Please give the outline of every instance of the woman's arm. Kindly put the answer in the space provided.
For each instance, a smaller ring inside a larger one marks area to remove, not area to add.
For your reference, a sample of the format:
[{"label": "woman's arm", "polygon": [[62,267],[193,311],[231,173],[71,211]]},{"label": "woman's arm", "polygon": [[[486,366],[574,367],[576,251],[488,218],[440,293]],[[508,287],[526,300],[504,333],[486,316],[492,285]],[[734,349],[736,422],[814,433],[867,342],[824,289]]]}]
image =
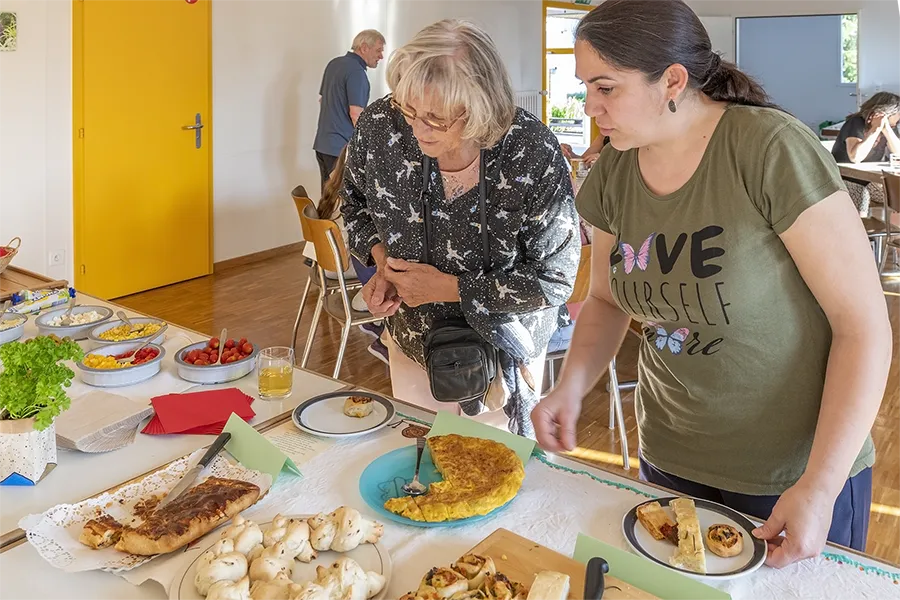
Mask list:
[{"label": "woman's arm", "polygon": [[900,141],[895,130],[891,125],[887,117],[882,118],[882,132],[886,139],[890,153],[895,154],[900,154]]},{"label": "woman's arm", "polygon": [[542,447],[550,451],[572,450],[575,446],[576,423],[581,411],[582,399],[594,386],[618,351],[627,332],[630,319],[614,302],[609,285],[609,249],[615,245],[615,236],[594,227],[593,232],[590,291],[578,316],[573,334],[556,387],[535,409],[532,414],[538,441]]},{"label": "woman's arm", "polygon": [[357,127],[348,145],[341,192],[341,211],[348,236],[348,244],[350,251],[363,265],[372,266],[375,262],[373,248],[381,243],[381,237],[372,218],[365,193],[366,185],[366,164],[368,149],[363,133],[372,118],[368,117],[362,120],[361,125]]},{"label": "woman's arm", "polygon": [[881,120],[873,120],[866,129],[863,133],[863,138],[848,136],[845,141],[847,152],[852,163],[862,163],[872,150],[877,141],[882,129]]},{"label": "woman's arm", "polygon": [[879,277],[865,232],[846,192],[839,191],[805,210],[781,236],[802,277],[824,311],[832,330],[832,338],[820,411],[808,464],[799,482],[781,496],[765,526],[753,534],[772,541],[784,530],[787,534],[784,540],[773,548],[767,563],[777,568],[815,555],[824,547],[831,520],[834,503],[845,483],[877,415],[885,389],[892,352],[891,328]]},{"label": "woman's arm", "polygon": [[458,277],[459,294],[463,311],[473,313],[479,312],[516,314],[564,304],[571,294],[580,257],[580,236],[569,168],[561,152],[555,151],[551,160],[537,166],[532,176],[538,180],[528,187],[523,184],[523,193],[533,194],[533,199],[527,203],[528,212],[518,236],[519,245],[524,251],[510,270],[494,269],[487,273],[471,272]]}]

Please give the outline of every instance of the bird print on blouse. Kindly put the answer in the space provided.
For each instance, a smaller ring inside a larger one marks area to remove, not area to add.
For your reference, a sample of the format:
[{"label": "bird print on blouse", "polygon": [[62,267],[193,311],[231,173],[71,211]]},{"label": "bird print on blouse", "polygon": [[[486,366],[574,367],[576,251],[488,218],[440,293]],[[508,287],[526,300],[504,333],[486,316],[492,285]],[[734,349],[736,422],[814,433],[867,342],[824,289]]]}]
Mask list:
[{"label": "bird print on blouse", "polygon": [[[409,125],[386,97],[371,104],[362,114],[348,147],[341,208],[348,232],[350,250],[362,263],[372,265],[371,248],[383,241],[389,256],[416,262],[424,262],[423,177],[429,181],[427,188],[432,236],[431,263],[439,270],[459,277],[460,303],[436,303],[415,307],[405,306],[386,321],[390,333],[403,353],[424,366],[423,341],[433,323],[440,320],[465,318],[471,327],[500,350],[501,373],[511,396],[505,408],[513,432],[534,437],[529,415],[539,396],[521,376],[521,365],[539,358],[557,327],[570,321],[564,305],[571,293],[580,255],[580,238],[568,165],[553,134],[536,117],[518,108],[512,125],[500,142],[484,151],[484,163],[475,160],[463,186],[453,187],[453,178],[441,173],[439,161],[431,160],[431,173],[423,173],[423,155]],[[484,167],[487,185],[486,216],[489,241],[488,270],[484,269],[477,172]],[[477,414],[485,407],[478,401],[460,404],[466,414]]]}]

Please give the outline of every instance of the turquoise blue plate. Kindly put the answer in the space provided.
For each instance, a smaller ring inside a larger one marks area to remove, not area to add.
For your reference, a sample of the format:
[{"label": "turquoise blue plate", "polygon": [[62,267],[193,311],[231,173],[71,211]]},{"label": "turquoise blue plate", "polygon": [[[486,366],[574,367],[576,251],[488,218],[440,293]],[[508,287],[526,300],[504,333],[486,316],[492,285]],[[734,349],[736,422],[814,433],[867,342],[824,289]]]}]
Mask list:
[{"label": "turquoise blue plate", "polygon": [[[413,445],[392,451],[381,456],[368,465],[360,477],[359,490],[365,503],[383,518],[408,525],[422,527],[450,527],[470,524],[490,518],[510,504],[509,502],[485,515],[450,521],[432,523],[412,520],[384,509],[384,503],[389,499],[404,496],[402,486],[412,481],[415,469],[416,449]],[[432,462],[427,446],[421,464],[419,478],[422,483],[428,485],[443,479]]]}]

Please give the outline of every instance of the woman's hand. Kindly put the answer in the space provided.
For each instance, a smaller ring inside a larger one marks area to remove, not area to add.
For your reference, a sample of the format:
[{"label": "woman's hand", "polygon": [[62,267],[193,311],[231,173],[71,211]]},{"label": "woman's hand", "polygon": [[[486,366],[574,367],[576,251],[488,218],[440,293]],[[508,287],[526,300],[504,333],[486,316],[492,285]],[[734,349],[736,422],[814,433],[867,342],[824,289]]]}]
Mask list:
[{"label": "woman's hand", "polygon": [[581,411],[582,403],[580,397],[574,397],[563,390],[558,390],[551,393],[538,403],[531,413],[531,417],[535,430],[537,440],[541,447],[552,452],[569,451],[574,450],[576,443],[576,426]]},{"label": "woman's hand", "polygon": [[769,518],[763,525],[752,532],[754,537],[767,541],[768,547],[767,566],[781,568],[801,560],[814,557],[824,550],[830,528],[836,498],[823,489],[823,486],[807,482],[802,479],[784,492],[775,505]]},{"label": "woman's hand", "polygon": [[590,154],[585,154],[581,157],[586,167],[591,167],[596,161],[599,157],[599,153],[594,153]]},{"label": "woman's hand", "polygon": [[570,160],[574,158],[578,158],[578,155],[575,154],[572,148],[569,144],[564,143],[560,145],[561,151],[564,157]]},{"label": "woman's hand", "polygon": [[460,302],[458,278],[440,271],[431,265],[409,262],[401,259],[387,258],[385,273],[385,279],[395,287],[403,303],[411,307],[415,307],[436,302]]},{"label": "woman's hand", "polygon": [[376,273],[363,288],[363,298],[373,316],[384,318],[389,317],[396,313],[400,305],[400,299],[398,296],[397,289],[385,277],[385,269],[379,268]]}]

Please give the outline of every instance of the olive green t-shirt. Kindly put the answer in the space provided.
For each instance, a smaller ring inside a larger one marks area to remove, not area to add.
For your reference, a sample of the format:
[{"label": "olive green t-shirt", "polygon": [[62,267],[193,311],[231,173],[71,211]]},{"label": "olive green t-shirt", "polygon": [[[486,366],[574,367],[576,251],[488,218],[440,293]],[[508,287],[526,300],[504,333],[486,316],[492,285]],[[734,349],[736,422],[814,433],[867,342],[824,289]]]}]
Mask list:
[{"label": "olive green t-shirt", "polygon": [[[644,334],[639,353],[636,408],[642,457],[664,471],[683,478],[730,491],[756,495],[778,495],[797,481],[807,465],[821,403],[832,333],[825,315],[779,237],[806,209],[844,187],[836,163],[808,128],[790,115],[771,109],[732,105],[721,118],[696,172],[680,190],[661,198],[648,190],[639,172],[637,150],[622,152],[606,146],[579,193],[576,206],[585,220],[616,237],[616,245],[610,249],[610,290],[620,308],[643,325]],[[874,463],[874,448],[869,437],[860,452],[849,476]]]}]

